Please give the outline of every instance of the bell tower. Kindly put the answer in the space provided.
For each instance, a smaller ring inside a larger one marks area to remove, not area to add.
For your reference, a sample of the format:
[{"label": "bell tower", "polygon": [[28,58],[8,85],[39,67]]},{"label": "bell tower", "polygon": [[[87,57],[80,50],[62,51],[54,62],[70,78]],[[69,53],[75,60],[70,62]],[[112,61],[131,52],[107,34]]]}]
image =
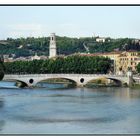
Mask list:
[{"label": "bell tower", "polygon": [[49,52],[49,58],[57,57],[56,56],[56,40],[55,33],[51,33],[50,37],[50,41]]}]

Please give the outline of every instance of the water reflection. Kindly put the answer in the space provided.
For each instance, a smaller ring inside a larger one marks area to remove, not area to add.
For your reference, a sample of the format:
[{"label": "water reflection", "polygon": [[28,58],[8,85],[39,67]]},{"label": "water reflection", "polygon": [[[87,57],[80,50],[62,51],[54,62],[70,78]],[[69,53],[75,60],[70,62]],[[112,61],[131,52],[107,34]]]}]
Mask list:
[{"label": "water reflection", "polygon": [[70,123],[104,123],[111,122],[115,122],[120,120],[120,118],[104,117],[100,117],[94,118],[96,117],[92,118],[94,117],[80,118],[67,118],[69,117],[65,118],[45,118],[30,116],[17,116],[15,117],[16,121],[21,121],[25,123],[40,123],[38,124],[43,123],[43,124],[46,123],[67,123],[65,122]]},{"label": "water reflection", "polygon": [[125,88],[125,90],[122,88],[118,89],[116,89],[115,92],[114,96],[115,94],[115,96],[120,98],[124,100],[136,99],[140,98],[140,94],[139,90],[129,88]]},{"label": "water reflection", "polygon": [[[0,98],[0,118],[1,116],[2,118],[3,112],[1,112],[3,110],[1,110],[4,106],[4,99],[2,98]],[[2,131],[5,124],[5,121],[4,120],[0,120],[0,131]]]},{"label": "water reflection", "polygon": [[39,84],[38,82],[36,86],[39,88],[43,88],[52,89],[64,89],[68,88],[68,84],[58,83],[50,83],[44,82],[40,82]]},{"label": "water reflection", "polygon": [[4,104],[4,99],[2,98],[0,98],[0,109],[3,108]]},{"label": "water reflection", "polygon": [[4,120],[0,120],[0,131],[2,131],[5,124],[5,121]]},{"label": "water reflection", "polygon": [[118,87],[110,87],[106,88],[102,87],[104,88],[98,88],[94,89],[96,88],[91,88],[85,89],[85,92],[89,92],[98,93],[98,95],[106,97],[110,96],[114,97],[118,97],[125,100],[135,99],[136,97],[136,99],[140,98],[140,94],[139,89],[124,88]]},{"label": "water reflection", "polygon": [[81,88],[80,91],[81,92],[80,97],[83,98],[84,98],[85,90],[85,88]]},{"label": "water reflection", "polygon": [[10,81],[0,81],[0,89],[4,89],[5,88],[9,89],[18,88],[16,85],[16,82]]},{"label": "water reflection", "polygon": [[[87,134],[90,132],[96,134],[101,134],[107,132],[111,134],[122,133],[124,132],[128,134],[133,132],[136,133],[140,133],[139,119],[140,113],[140,108],[139,110],[140,102],[140,95],[139,90],[127,88],[93,88],[95,89],[87,88],[64,88],[62,84],[51,84],[45,85],[49,88],[17,89],[0,89],[0,133],[24,133],[28,134],[39,133],[49,134],[49,132],[53,132],[54,134],[59,133],[67,132],[67,134],[73,133],[78,134]],[[57,127],[59,129],[53,129]]]},{"label": "water reflection", "polygon": [[51,82],[53,83],[45,82],[40,82],[36,84],[36,87],[41,88],[54,89],[59,89],[57,90],[65,89],[74,88],[77,86],[73,83],[65,82],[53,82],[55,83]]}]

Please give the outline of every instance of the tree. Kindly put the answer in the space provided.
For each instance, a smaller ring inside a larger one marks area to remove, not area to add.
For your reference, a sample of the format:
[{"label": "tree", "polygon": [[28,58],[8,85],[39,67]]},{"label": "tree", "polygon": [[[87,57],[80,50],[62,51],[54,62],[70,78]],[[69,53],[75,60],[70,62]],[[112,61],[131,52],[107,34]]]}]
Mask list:
[{"label": "tree", "polygon": [[76,55],[72,56],[69,56],[65,58],[63,58],[59,57],[55,59],[41,60],[25,61],[7,62],[5,64],[6,69],[6,73],[26,73],[30,74],[51,73],[70,73],[87,74],[102,73],[106,73],[110,70],[111,66],[111,60],[108,58],[101,57],[97,57],[83,56]]},{"label": "tree", "polygon": [[137,72],[140,73],[140,63],[139,63],[136,68],[137,68]]},{"label": "tree", "polygon": [[[57,46],[57,54],[60,55],[67,55],[80,52],[87,52],[87,51],[84,46],[84,44],[86,45],[89,50],[90,53],[103,52],[110,52],[116,50],[122,50],[120,51],[129,50],[135,50],[140,51],[140,47],[139,43],[135,43],[133,40],[135,39],[127,38],[111,39],[111,38],[106,40],[110,40],[103,43],[101,42],[96,42],[94,37],[76,38],[64,37],[56,36]],[[36,51],[38,54],[39,55],[49,55],[49,37],[42,37],[36,38],[32,37],[28,37],[26,38],[16,38],[18,39],[7,38],[7,40],[3,41],[6,43],[0,43],[0,54],[15,54],[17,58],[18,57],[23,56],[25,57],[34,55]],[[20,45],[24,46],[21,48],[19,48]]]},{"label": "tree", "polygon": [[4,76],[4,72],[5,68],[3,62],[2,58],[1,60],[0,58],[0,80],[2,80]]}]

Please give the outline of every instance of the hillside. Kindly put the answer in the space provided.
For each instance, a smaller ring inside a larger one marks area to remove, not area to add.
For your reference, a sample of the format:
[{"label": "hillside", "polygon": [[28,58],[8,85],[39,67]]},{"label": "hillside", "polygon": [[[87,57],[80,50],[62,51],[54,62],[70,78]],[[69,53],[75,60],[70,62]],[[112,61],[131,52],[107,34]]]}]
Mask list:
[{"label": "hillside", "polygon": [[[107,41],[103,42],[96,42],[96,38],[91,37],[81,38],[76,38],[62,37],[58,36],[56,37],[57,43],[57,54],[62,55],[68,55],[74,53],[81,52],[83,53],[88,52],[92,53],[101,52],[110,52],[116,50],[116,51],[129,50],[136,50],[140,51],[140,42],[136,40],[127,38],[123,38],[115,39],[107,38]],[[15,57],[26,56],[34,55],[37,52],[38,55],[47,55],[48,57],[49,51],[49,37],[41,37],[39,38],[30,37],[26,38],[18,38],[16,39],[8,38],[5,40],[1,40],[0,43],[0,54],[15,54]]]}]

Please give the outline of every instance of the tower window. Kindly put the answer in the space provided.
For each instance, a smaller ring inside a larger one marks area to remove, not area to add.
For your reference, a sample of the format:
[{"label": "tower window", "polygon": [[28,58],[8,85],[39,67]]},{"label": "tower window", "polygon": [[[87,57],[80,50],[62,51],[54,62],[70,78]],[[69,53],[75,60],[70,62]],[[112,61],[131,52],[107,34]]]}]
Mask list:
[{"label": "tower window", "polygon": [[53,41],[53,36],[52,39]]}]

